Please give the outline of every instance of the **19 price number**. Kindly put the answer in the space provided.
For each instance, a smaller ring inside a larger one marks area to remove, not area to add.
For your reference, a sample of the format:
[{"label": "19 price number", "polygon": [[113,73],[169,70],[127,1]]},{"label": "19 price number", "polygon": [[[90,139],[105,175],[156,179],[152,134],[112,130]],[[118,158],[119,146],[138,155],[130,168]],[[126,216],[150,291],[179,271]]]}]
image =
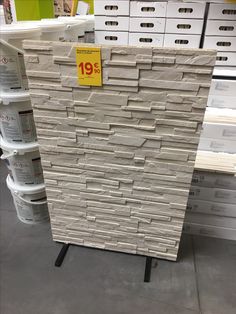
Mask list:
[{"label": "19 price number", "polygon": [[99,64],[97,63],[91,64],[93,63],[87,62],[80,62],[78,67],[80,68],[81,72],[82,75],[86,74],[87,75],[98,74],[102,71],[99,68]]}]

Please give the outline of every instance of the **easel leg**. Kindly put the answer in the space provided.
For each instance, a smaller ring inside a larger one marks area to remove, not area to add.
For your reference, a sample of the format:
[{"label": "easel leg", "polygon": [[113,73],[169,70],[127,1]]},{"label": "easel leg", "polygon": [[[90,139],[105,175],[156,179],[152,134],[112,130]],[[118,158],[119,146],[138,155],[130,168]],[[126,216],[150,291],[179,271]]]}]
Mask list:
[{"label": "easel leg", "polygon": [[144,276],[144,282],[150,282],[151,274],[152,261],[152,257],[146,257],[145,273]]},{"label": "easel leg", "polygon": [[55,262],[55,266],[58,267],[60,267],[61,266],[63,262],[67,252],[69,248],[70,244],[63,244],[63,246]]}]

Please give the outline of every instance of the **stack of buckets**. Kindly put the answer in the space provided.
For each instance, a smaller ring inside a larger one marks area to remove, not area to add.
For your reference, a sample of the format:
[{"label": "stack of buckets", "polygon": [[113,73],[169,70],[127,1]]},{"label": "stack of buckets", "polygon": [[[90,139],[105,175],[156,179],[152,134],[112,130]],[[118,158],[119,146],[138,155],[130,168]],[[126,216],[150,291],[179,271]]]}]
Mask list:
[{"label": "stack of buckets", "polygon": [[10,189],[14,202],[18,218],[25,223],[36,224],[48,221],[49,217],[48,212],[46,196],[39,150],[29,92],[27,90],[27,81],[24,64],[22,46],[22,39],[41,39],[41,29],[35,26],[19,27],[8,25],[1,27],[0,32],[0,116],[0,146],[3,153],[0,158],[6,162],[9,172],[6,180],[8,188]]},{"label": "stack of buckets", "polygon": [[24,63],[22,43],[23,39],[38,40],[61,41],[86,42],[94,42],[94,16],[81,16],[72,18],[64,17],[56,19],[46,19],[39,21],[19,22],[9,25],[1,25],[0,32],[0,146],[3,152],[0,158],[6,162],[9,172],[6,182],[11,192],[15,205],[18,218],[25,223],[35,224],[43,222],[49,219],[43,174],[33,115]]}]

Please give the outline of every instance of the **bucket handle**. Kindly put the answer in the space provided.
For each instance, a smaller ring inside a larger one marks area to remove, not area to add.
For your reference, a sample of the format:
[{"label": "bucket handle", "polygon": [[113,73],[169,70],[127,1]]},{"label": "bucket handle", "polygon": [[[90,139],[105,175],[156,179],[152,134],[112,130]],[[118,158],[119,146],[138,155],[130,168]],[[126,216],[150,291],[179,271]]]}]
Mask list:
[{"label": "bucket handle", "polygon": [[17,150],[13,150],[13,151],[7,154],[2,154],[0,158],[2,159],[0,160],[4,160],[17,155],[18,153],[18,151]]},{"label": "bucket handle", "polygon": [[68,30],[78,27],[78,25],[82,25],[82,23],[81,23],[77,22],[79,23],[71,24],[67,25],[66,28]]},{"label": "bucket handle", "polygon": [[47,203],[47,200],[43,201],[35,201],[35,202],[27,200],[22,197],[19,192],[16,191],[12,191],[14,194],[16,196],[21,200],[28,204],[33,205],[42,205]]},{"label": "bucket handle", "polygon": [[11,49],[23,55],[24,53],[24,51],[18,48],[17,48],[6,41],[2,39],[0,39],[0,43],[1,43]]}]

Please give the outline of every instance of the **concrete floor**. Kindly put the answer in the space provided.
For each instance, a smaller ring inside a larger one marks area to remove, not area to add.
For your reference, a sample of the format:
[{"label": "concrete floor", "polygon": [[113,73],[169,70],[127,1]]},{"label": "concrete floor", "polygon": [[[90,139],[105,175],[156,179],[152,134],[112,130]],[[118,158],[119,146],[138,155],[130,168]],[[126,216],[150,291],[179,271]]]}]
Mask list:
[{"label": "concrete floor", "polygon": [[159,260],[153,265],[151,283],[143,283],[143,277],[145,262],[145,257],[109,252],[72,246],[69,250],[63,265],[61,268],[54,267],[54,262],[62,245],[52,242],[49,224],[34,226],[26,225],[17,220],[10,194],[5,185],[6,170],[0,163],[0,250],[1,254],[0,261],[0,314],[7,314],[146,314],[236,314],[236,242],[186,235],[182,237],[179,262],[175,263]]}]

